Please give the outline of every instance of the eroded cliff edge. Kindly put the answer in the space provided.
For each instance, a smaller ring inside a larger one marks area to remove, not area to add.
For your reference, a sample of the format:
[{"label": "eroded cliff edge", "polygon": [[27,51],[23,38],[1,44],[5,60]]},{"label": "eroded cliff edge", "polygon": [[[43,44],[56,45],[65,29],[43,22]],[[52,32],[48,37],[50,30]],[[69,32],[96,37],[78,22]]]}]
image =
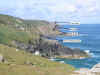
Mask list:
[{"label": "eroded cliff edge", "polygon": [[2,35],[2,37],[0,37],[0,43],[15,47],[19,49],[22,49],[29,52],[33,53],[33,54],[37,52],[38,51],[41,56],[49,58],[52,57],[70,58],[81,58],[88,57],[88,55],[84,52],[79,49],[72,49],[68,47],[65,47],[58,43],[57,40],[47,39],[49,38],[43,36],[56,36],[62,33],[57,30],[57,28],[55,31],[55,24],[52,22],[45,21],[41,20],[25,20],[18,18],[6,15],[0,15],[0,29],[1,27],[0,35]]}]

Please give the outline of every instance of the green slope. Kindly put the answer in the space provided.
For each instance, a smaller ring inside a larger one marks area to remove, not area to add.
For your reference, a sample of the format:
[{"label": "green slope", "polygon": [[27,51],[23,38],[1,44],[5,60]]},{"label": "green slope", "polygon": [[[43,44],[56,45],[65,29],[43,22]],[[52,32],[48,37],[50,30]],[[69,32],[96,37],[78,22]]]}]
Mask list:
[{"label": "green slope", "polygon": [[6,62],[4,63],[0,63],[0,75],[68,75],[66,74],[70,75],[71,74],[73,70],[75,70],[74,68],[66,64],[61,64],[57,62],[53,62],[48,60],[48,59],[43,58],[39,56],[35,56],[31,54],[20,50],[18,51],[16,51],[16,48],[14,48],[3,45],[0,44],[0,54],[2,54]]},{"label": "green slope", "polygon": [[7,26],[2,26],[1,24],[0,29],[0,43],[7,44],[9,45],[9,43],[10,45],[13,40],[18,40],[24,42],[28,42],[29,39],[31,39],[31,37],[28,33],[24,32],[21,32],[20,30],[20,32],[12,28]]},{"label": "green slope", "polygon": [[[37,25],[39,28],[39,25],[43,26],[41,25],[46,25],[46,22],[44,21],[38,21],[36,20],[32,21],[28,20],[24,20],[10,16],[6,15],[2,15],[1,13],[0,18],[0,43],[11,45],[12,43],[12,41],[16,40],[21,42],[28,43],[29,40],[33,40],[33,42],[38,39],[40,35],[40,31],[38,30]],[[24,30],[22,30],[23,27]]]},{"label": "green slope", "polygon": [[[30,39],[33,43],[34,42],[39,39],[41,33],[42,34],[47,34],[48,36],[48,33],[53,33],[52,31],[52,27],[49,26],[51,25],[47,22],[45,21],[41,21],[33,20],[35,21],[28,20],[24,20],[10,16],[6,15],[0,15],[0,54],[2,54],[3,55],[6,62],[0,63],[0,75],[70,75],[74,69],[72,66],[66,64],[62,64],[55,62],[50,61],[47,59],[43,58],[39,56],[35,56],[29,53],[22,50],[16,51],[16,48],[12,48],[14,47],[13,44],[12,42],[15,40],[22,42],[27,44],[29,41]],[[13,47],[9,47],[6,45],[12,46],[13,46]],[[24,28],[24,30],[23,30],[19,28]],[[27,25],[27,29],[26,27]]]},{"label": "green slope", "polygon": [[52,28],[52,24],[48,23],[50,22],[39,20],[24,20],[14,17],[6,15],[4,15],[0,14],[0,43],[7,44],[12,44],[10,43],[14,40],[16,40],[26,43],[30,40],[32,40],[34,43],[34,40],[37,40],[40,36],[40,34],[44,34],[47,35],[53,33]]}]

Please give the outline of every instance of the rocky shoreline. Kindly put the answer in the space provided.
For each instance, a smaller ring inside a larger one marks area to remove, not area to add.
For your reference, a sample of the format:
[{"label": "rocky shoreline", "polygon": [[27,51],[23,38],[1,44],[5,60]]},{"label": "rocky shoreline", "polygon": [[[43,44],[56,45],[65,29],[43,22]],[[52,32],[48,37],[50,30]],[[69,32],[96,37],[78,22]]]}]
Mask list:
[{"label": "rocky shoreline", "polygon": [[100,75],[100,63],[99,63],[95,65],[90,69],[84,68],[80,68],[80,69],[73,72],[75,73],[71,75]]},{"label": "rocky shoreline", "polygon": [[[66,47],[58,43],[59,42],[55,39],[49,39],[51,37],[56,36],[54,37],[59,36],[61,36],[59,35],[63,33],[59,31],[59,27],[57,27],[57,25],[55,23],[41,20],[25,20],[21,19],[11,16],[1,15],[1,21],[0,19],[1,23],[0,21],[1,26],[0,28],[4,30],[1,31],[1,37],[2,35],[1,42],[1,43],[6,45],[14,47],[18,49],[24,50],[33,54],[39,55],[43,57],[49,58],[52,57],[69,58],[79,58],[79,59],[84,57],[88,57],[87,53],[79,49],[72,49],[68,47]],[[7,36],[9,37],[4,37]],[[46,37],[44,37],[45,35]],[[5,19],[2,19],[3,18]],[[48,37],[50,37],[48,38],[47,37]]]},{"label": "rocky shoreline", "polygon": [[76,49],[72,49],[68,47],[62,46],[64,45],[59,44],[58,40],[56,40],[56,37],[53,39],[52,40],[52,36],[57,36],[63,33],[61,32],[59,32],[58,29],[54,23],[46,22],[47,23],[50,25],[46,25],[36,26],[37,30],[37,34],[39,37],[39,38],[34,40],[34,43],[33,40],[28,40],[30,41],[26,44],[18,41],[15,41],[14,39],[13,44],[16,48],[22,49],[26,51],[31,52],[33,54],[39,55],[43,57],[49,58],[53,57],[54,58],[58,57],[61,58],[65,58],[76,59],[87,58],[89,55],[85,52],[77,48]]},{"label": "rocky shoreline", "polygon": [[68,47],[63,46],[56,41],[58,40],[53,40],[45,38],[40,38],[40,39],[35,41],[35,43],[32,43],[30,40],[28,44],[23,43],[18,41],[14,41],[12,42],[13,44],[16,48],[24,50],[33,54],[35,54],[37,52],[39,53],[36,55],[39,55],[43,57],[49,58],[53,57],[54,58],[65,58],[76,59],[80,59],[89,57],[89,55],[85,52],[77,48],[76,49],[72,49]]},{"label": "rocky shoreline", "polygon": [[[30,74],[34,74],[36,72],[30,73],[34,70],[31,67],[35,65],[36,66],[37,66],[37,72],[40,68],[41,69],[41,73],[39,75],[40,75],[43,71],[47,75],[48,71],[50,74],[51,75],[53,71],[53,73],[57,72],[55,73],[57,74],[53,74],[53,75],[57,75],[59,74],[63,75],[66,74],[66,75],[70,73],[71,75],[73,70],[74,72],[75,68],[68,64],[62,64],[56,62],[48,61],[48,59],[53,58],[59,57],[60,58],[64,58],[77,59],[84,58],[88,57],[88,54],[85,52],[79,49],[72,49],[68,47],[66,47],[60,44],[57,40],[53,39],[51,39],[43,37],[44,36],[51,36],[49,37],[60,35],[58,34],[63,34],[55,29],[55,25],[56,24],[45,21],[35,20],[25,20],[13,17],[14,16],[0,15],[0,36],[3,36],[0,39],[0,64],[1,62],[0,66],[1,66],[0,68],[2,71],[0,71],[1,75],[2,73],[3,70],[4,74],[3,75],[7,72],[6,74],[11,73],[13,73],[13,68],[10,67],[13,65],[14,64],[18,66],[19,64],[19,66],[23,65],[23,67],[20,67],[14,70],[15,74],[17,73],[15,72],[19,73],[19,68],[21,71],[21,75],[24,75],[25,73],[24,67],[25,68],[26,66],[26,71],[27,69]],[[34,68],[35,70],[36,68],[36,67]],[[44,67],[45,71],[43,69]],[[30,71],[31,68],[32,71]],[[36,74],[34,75],[38,75],[38,74]],[[62,61],[61,63],[63,63]],[[57,63],[57,65],[55,64]],[[14,68],[16,68],[15,66]],[[9,70],[8,72],[8,68]],[[39,73],[38,71],[37,73]],[[8,37],[5,37],[6,36]],[[30,69],[29,68],[30,66]],[[59,73],[60,72],[62,73]]]}]

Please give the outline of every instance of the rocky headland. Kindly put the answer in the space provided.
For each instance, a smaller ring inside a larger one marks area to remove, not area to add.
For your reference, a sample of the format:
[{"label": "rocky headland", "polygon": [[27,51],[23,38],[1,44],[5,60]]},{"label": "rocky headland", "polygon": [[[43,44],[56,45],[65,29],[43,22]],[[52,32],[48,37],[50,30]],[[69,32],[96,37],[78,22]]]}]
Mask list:
[{"label": "rocky headland", "polygon": [[[38,51],[39,52],[38,54],[44,57],[50,58],[51,57],[69,58],[77,58],[75,59],[81,58],[88,57],[88,54],[85,52],[79,49],[72,49],[68,47],[66,47],[58,43],[58,41],[54,39],[49,39],[53,37],[51,36],[57,36],[62,34],[62,32],[59,32],[57,25],[55,23],[41,20],[25,20],[18,18],[6,15],[0,15],[0,23],[1,27],[0,25],[2,32],[1,30],[1,34],[5,35],[4,36],[8,36],[3,38],[3,35],[0,40],[0,43],[13,47],[15,47],[19,49],[26,50],[24,51],[30,52],[34,54]],[[6,31],[3,32],[3,30],[4,30]],[[45,36],[47,37],[44,37]]]},{"label": "rocky headland", "polygon": [[56,27],[55,23],[41,20],[25,20],[15,17],[7,15],[4,15],[0,14],[0,75],[37,75],[71,75],[75,69],[75,68],[68,64],[58,63],[60,62],[54,62],[47,59],[48,58],[64,58],[77,59],[84,58],[88,57],[88,54],[85,52],[79,49],[72,49],[68,47],[66,47],[60,44],[59,43],[55,38],[57,36],[62,34]]}]

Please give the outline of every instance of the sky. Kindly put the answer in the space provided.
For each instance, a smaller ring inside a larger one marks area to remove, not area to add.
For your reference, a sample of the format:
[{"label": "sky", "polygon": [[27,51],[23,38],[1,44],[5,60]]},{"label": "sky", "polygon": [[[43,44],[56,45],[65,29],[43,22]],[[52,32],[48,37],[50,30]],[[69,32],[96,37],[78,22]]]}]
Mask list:
[{"label": "sky", "polygon": [[55,21],[80,21],[82,23],[92,23],[90,24],[95,23],[100,23],[100,0],[0,0],[0,14],[5,14],[18,17],[25,19],[38,19],[42,20]]}]

